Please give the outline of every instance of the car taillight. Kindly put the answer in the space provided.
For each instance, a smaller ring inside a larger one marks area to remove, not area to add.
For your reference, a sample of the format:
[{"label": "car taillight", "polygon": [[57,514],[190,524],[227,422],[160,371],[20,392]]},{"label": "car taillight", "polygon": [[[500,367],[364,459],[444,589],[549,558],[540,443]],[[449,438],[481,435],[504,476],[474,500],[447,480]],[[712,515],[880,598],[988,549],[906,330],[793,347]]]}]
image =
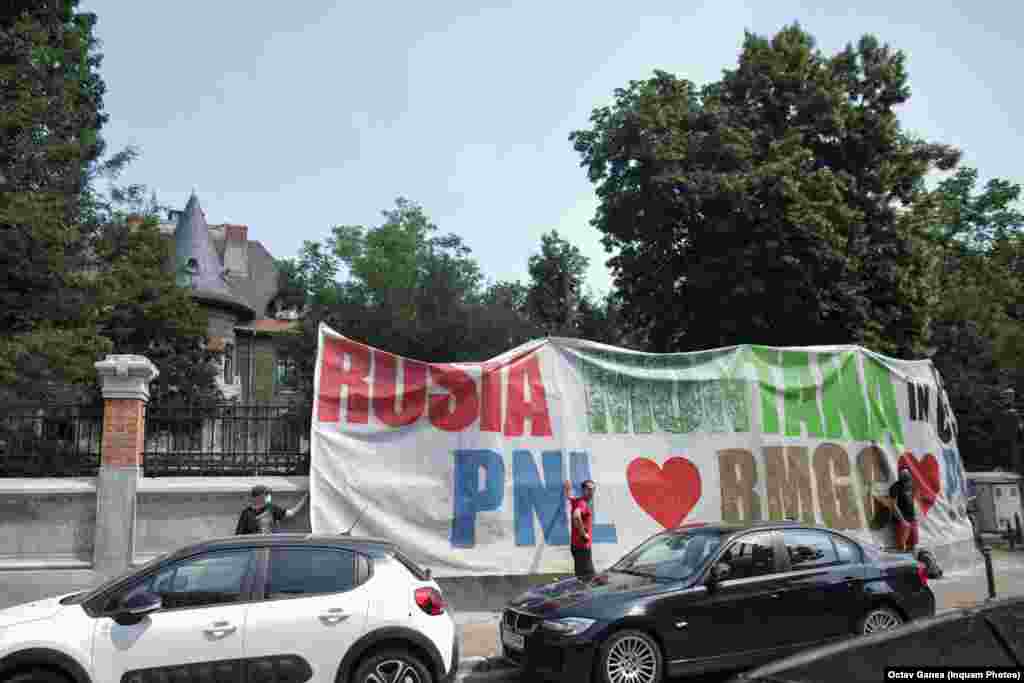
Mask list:
[{"label": "car taillight", "polygon": [[928,583],[928,574],[927,569],[924,565],[919,563],[917,567],[917,574],[920,581],[923,586],[926,586]]},{"label": "car taillight", "polygon": [[415,601],[422,611],[429,615],[434,616],[444,614],[446,606],[444,599],[440,592],[434,588],[429,587],[415,589]]}]

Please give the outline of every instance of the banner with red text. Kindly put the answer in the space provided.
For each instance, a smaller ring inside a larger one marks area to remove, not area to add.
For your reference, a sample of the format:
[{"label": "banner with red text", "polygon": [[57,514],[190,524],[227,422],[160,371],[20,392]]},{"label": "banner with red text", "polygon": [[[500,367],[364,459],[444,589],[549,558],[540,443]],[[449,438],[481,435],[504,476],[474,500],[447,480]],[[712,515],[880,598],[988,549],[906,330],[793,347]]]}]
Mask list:
[{"label": "banner with red text", "polygon": [[797,519],[845,531],[863,540],[892,544],[882,504],[901,462],[909,465],[914,479],[922,546],[938,550],[969,546],[972,531],[966,516],[966,479],[956,444],[956,423],[938,373],[930,361],[901,361],[852,346],[775,348],[746,345],[694,353],[647,354],[574,339],[539,339],[481,363],[435,364],[410,360],[352,341],[321,324],[316,373],[311,448],[311,523],[315,533],[342,533],[391,539],[441,576],[571,572],[569,517],[561,483],[595,480],[594,559],[599,571],[654,533],[681,523]]}]

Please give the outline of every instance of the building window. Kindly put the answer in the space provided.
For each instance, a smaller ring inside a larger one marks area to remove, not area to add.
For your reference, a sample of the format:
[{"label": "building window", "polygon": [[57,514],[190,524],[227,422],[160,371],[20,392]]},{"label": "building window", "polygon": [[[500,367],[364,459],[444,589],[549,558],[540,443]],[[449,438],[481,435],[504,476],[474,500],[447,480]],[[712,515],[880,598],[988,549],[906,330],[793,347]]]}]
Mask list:
[{"label": "building window", "polygon": [[223,365],[224,365],[224,383],[230,385],[235,383],[235,346],[229,343],[225,345]]},{"label": "building window", "polygon": [[298,385],[298,369],[296,361],[292,358],[286,355],[279,353],[276,361],[275,382],[278,387],[284,389],[295,389]]}]

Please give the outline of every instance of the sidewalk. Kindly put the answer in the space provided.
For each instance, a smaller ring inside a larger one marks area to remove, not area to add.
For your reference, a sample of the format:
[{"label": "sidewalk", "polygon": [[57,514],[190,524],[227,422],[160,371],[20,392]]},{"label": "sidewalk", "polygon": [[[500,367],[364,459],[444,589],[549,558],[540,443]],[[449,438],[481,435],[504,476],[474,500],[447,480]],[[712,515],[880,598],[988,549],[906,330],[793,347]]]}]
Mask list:
[{"label": "sidewalk", "polygon": [[[937,602],[937,612],[941,612],[974,606],[984,601],[988,596],[987,582],[984,564],[969,572],[947,575],[943,578],[929,581]],[[462,640],[461,650],[463,658],[490,658],[498,655],[497,630],[500,614],[496,612],[466,612],[455,614]],[[1016,597],[1024,596],[1024,552],[1010,552],[994,550],[992,554],[997,598]]]}]

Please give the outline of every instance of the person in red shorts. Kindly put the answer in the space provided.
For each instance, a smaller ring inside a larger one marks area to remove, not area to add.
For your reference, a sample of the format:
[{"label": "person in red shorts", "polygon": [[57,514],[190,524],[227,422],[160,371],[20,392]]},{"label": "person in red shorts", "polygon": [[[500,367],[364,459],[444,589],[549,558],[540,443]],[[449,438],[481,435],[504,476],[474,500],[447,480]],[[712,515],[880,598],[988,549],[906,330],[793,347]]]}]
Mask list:
[{"label": "person in red shorts", "polygon": [[597,485],[591,480],[587,480],[582,483],[582,495],[577,498],[572,496],[572,484],[567,480],[564,484],[565,494],[570,504],[570,511],[572,524],[571,535],[571,552],[574,562],[575,574],[578,580],[585,581],[595,576],[592,554],[592,531],[593,513],[590,506],[590,502],[593,498]]},{"label": "person in red shorts", "polygon": [[913,480],[909,468],[905,465],[900,465],[898,479],[890,489],[890,495],[893,500],[893,509],[896,525],[896,544],[899,549],[905,551],[913,551],[919,540]]}]

